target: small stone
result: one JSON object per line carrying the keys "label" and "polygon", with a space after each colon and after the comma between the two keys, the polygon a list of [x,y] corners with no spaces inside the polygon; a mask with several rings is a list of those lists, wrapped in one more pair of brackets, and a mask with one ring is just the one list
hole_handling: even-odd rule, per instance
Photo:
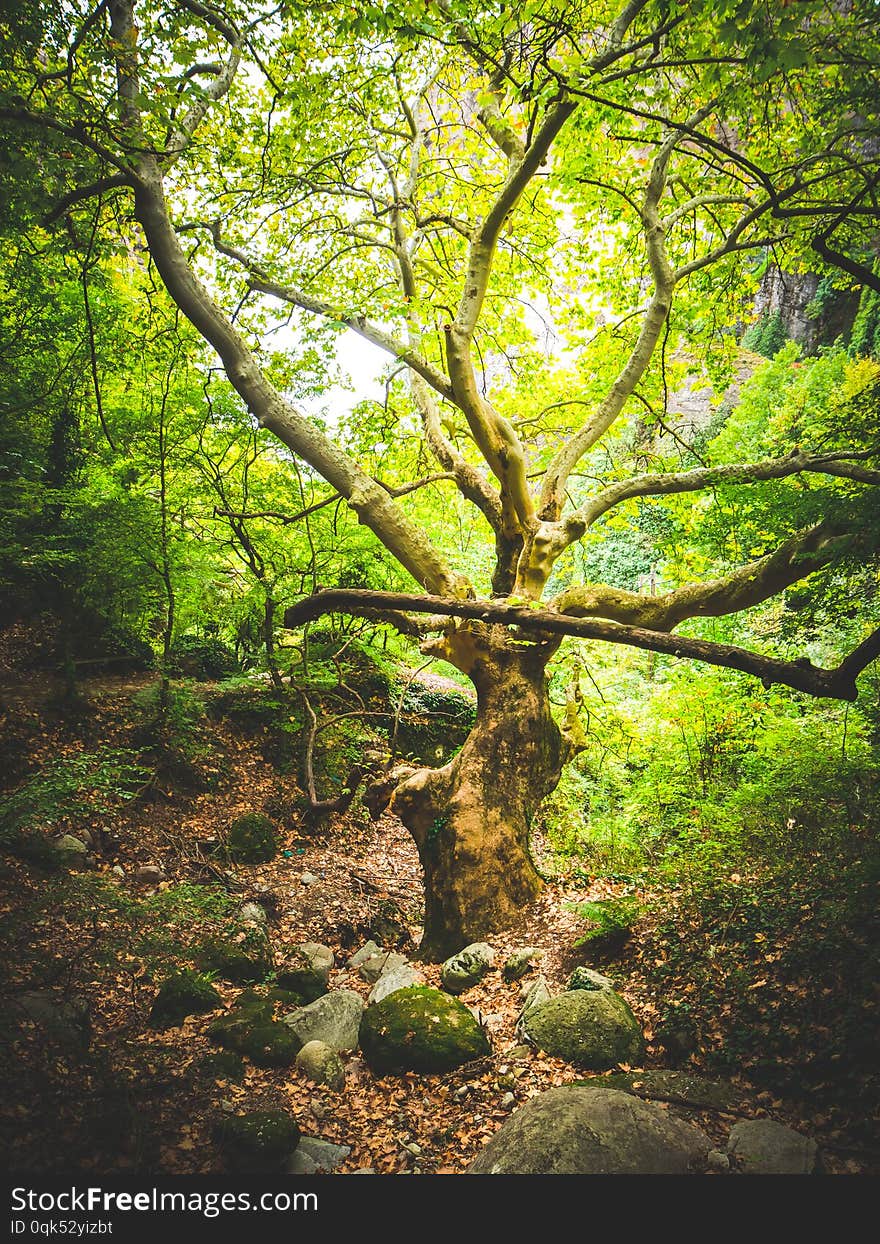
{"label": "small stone", "polygon": [[309,887],[317,883],[319,880],[318,876],[313,873],[306,871],[301,874],[300,879],[300,884],[306,887]]}
{"label": "small stone", "polygon": [[345,1069],[337,1051],[319,1040],[313,1040],[306,1043],[296,1056],[296,1067],[313,1082],[326,1085],[337,1091],[344,1089],[345,1079]]}
{"label": "small stone", "polygon": [[500,1108],[507,1110],[512,1109],[516,1102],[515,1095],[511,1092],[506,1092],[501,1099],[499,1103]]}
{"label": "small stone", "polygon": [[706,1157],[706,1163],[708,1169],[720,1172],[724,1172],[730,1170],[730,1161],[727,1155],[718,1149],[711,1149]]}
{"label": "small stone", "polygon": [[412,1142],[400,1141],[401,1147],[412,1156],[417,1157],[421,1155],[422,1151],[421,1147],[416,1143]]}
{"label": "small stone", "polygon": [[467,1085],[463,1085],[454,1091],[453,1098],[457,1103],[463,1102],[469,1094],[470,1090]]}
{"label": "small stone", "polygon": [[119,879],[124,879],[125,875],[125,871],[121,866],[117,864],[112,867],[110,871],[113,876]]}
{"label": "small stone", "polygon": [[266,927],[268,922],[268,918],[264,908],[256,902],[249,902],[243,904],[239,911],[239,919],[244,923],[251,923]]}
{"label": "small stone", "polygon": [[370,983],[375,983],[385,973],[404,966],[409,966],[408,960],[400,953],[388,951],[373,955],[361,962],[358,968],[358,973],[362,979]]}
{"label": "small stone", "polygon": [[318,1173],[318,1168],[316,1164],[309,1155],[298,1148],[289,1159],[286,1168],[286,1172],[291,1175],[314,1175]]}
{"label": "small stone", "polygon": [[167,875],[162,868],[156,865],[145,865],[136,869],[133,875],[134,883],[148,886],[157,885],[162,881],[167,880]]}
{"label": "small stone", "polygon": [[316,1137],[305,1136],[301,1138],[298,1150],[313,1163],[317,1172],[329,1172],[340,1166],[351,1153],[351,1147],[346,1145],[338,1145]]}
{"label": "small stone", "polygon": [[448,993],[458,995],[479,982],[494,963],[495,953],[492,947],[485,943],[473,943],[445,961],[441,968],[441,986]]}
{"label": "small stone", "polygon": [[613,990],[614,982],[606,976],[592,969],[585,967],[578,967],[572,973],[567,986],[567,991],[582,990],[592,991],[599,990]]}
{"label": "small stone", "polygon": [[768,1119],[742,1120],[731,1129],[726,1152],[740,1163],[745,1174],[814,1174],[817,1168],[818,1147],[814,1141],[775,1121]]}
{"label": "small stone", "polygon": [[361,949],[350,956],[347,962],[350,968],[359,968],[361,964],[370,958],[378,954],[382,953],[380,946],[373,940],[368,940]]}
{"label": "small stone", "polygon": [[70,853],[76,855],[85,855],[88,850],[86,843],[70,834],[65,834],[55,842],[56,850],[66,853]]}
{"label": "small stone", "polygon": [[512,953],[505,962],[502,971],[503,979],[509,983],[517,980],[524,976],[533,966],[533,960],[539,957],[544,953],[538,948],[526,947]]}
{"label": "small stone", "polygon": [[312,1098],[309,1104],[310,1112],[317,1121],[322,1121],[327,1118],[328,1112],[326,1107],[320,1098]]}
{"label": "small stone", "polygon": [[368,1000],[368,1005],[374,1005],[398,990],[426,983],[424,976],[419,972],[407,961],[393,969],[382,973],[369,995]]}
{"label": "small stone", "polygon": [[356,1175],[374,1175],[377,1173],[374,1168],[366,1167],[356,1169],[349,1173]]}

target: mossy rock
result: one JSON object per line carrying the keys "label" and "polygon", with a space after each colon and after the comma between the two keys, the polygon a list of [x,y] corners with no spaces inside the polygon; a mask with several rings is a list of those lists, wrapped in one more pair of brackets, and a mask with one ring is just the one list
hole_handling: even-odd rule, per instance
{"label": "mossy rock", "polygon": [[197,957],[198,965],[203,969],[233,983],[250,984],[262,981],[272,969],[271,955],[265,936],[257,929],[248,929],[240,940],[233,941],[219,937],[210,938],[203,943]]}
{"label": "mossy rock", "polygon": [[229,1080],[237,1082],[243,1079],[245,1071],[245,1063],[240,1054],[232,1050],[224,1049],[204,1056],[196,1065],[196,1070],[199,1075],[215,1080]]}
{"label": "mossy rock", "polygon": [[268,995],[263,995],[252,989],[248,989],[237,995],[233,1003],[234,1012],[244,1013],[251,1022],[262,1021],[271,1021],[274,1016],[274,1000]]}
{"label": "mossy rock", "polygon": [[230,1166],[236,1171],[257,1173],[278,1171],[295,1150],[300,1141],[300,1129],[295,1119],[284,1111],[266,1110],[222,1119],[217,1125],[215,1133]]}
{"label": "mossy rock", "polygon": [[550,1055],[590,1070],[606,1070],[620,1063],[639,1063],[644,1052],[642,1033],[630,1008],[621,996],[608,989],[590,991],[579,989],[563,993],[526,1012],[521,1023],[528,1038]]}
{"label": "mossy rock", "polygon": [[230,859],[237,863],[256,864],[268,862],[274,859],[278,850],[277,836],[273,822],[263,813],[247,813],[235,819],[230,826],[227,841],[227,853]]}
{"label": "mossy rock", "polygon": [[432,987],[415,986],[396,991],[365,1011],[361,1021],[359,1040],[365,1058],[372,1071],[378,1075],[411,1071],[427,1074],[445,1072],[491,1053],[489,1040],[469,1009],[456,999]]}
{"label": "mossy rock", "polygon": [[223,999],[207,978],[190,970],[182,970],[172,974],[162,984],[152,1004],[148,1021],[151,1027],[161,1029],[180,1025],[187,1017],[212,1011],[223,1005]]}
{"label": "mossy rock", "polygon": [[296,1007],[303,1005],[300,996],[297,992],[276,986],[271,989],[266,996],[269,1001],[280,1004],[283,1008]]}
{"label": "mossy rock", "polygon": [[290,994],[295,1005],[304,1006],[316,1000],[328,992],[328,983],[329,971],[308,961],[307,956],[300,954],[278,970],[276,979],[278,987]]}
{"label": "mossy rock", "polygon": [[292,1066],[302,1043],[286,1025],[258,1015],[249,1014],[246,1009],[238,1009],[212,1022],[208,1029],[208,1036],[223,1047],[246,1057],[258,1067],[264,1068]]}

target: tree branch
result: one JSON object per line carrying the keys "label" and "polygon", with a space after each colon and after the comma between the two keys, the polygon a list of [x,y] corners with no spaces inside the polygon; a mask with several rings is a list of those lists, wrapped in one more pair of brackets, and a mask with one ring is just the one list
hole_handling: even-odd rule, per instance
{"label": "tree branch", "polygon": [[465,618],[485,623],[521,627],[524,631],[595,639],[738,670],[759,677],[765,686],[780,683],[815,696],[854,701],[857,697],[856,677],[880,652],[880,627],[836,668],[829,670],[814,666],[809,660],[785,662],[737,647],[596,619],[576,619],[551,610],[527,608],[490,601],[467,601],[392,593],[333,589],[306,598],[284,612],[284,625],[291,629],[326,613],[336,611],[361,615],[387,609]]}

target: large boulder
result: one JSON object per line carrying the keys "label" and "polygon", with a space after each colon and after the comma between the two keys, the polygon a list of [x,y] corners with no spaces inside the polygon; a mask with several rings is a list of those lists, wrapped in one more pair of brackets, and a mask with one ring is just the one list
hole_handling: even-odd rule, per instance
{"label": "large boulder", "polygon": [[438,990],[427,986],[415,986],[395,991],[365,1011],[360,1025],[360,1044],[367,1063],[375,1074],[415,1072],[428,1074],[448,1071],[492,1052],[487,1037],[470,1010],[461,1003]]}
{"label": "large boulder", "polygon": [[302,1046],[311,1041],[320,1041],[335,1051],[355,1049],[358,1043],[358,1034],[364,1002],[358,993],[348,990],[336,990],[283,1017],[282,1021],[294,1035]]}
{"label": "large boulder", "polygon": [[814,1141],[773,1120],[765,1119],[739,1121],[731,1130],[727,1150],[745,1174],[791,1174],[808,1175],[817,1172],[818,1148]]}
{"label": "large boulder", "polygon": [[643,1037],[637,1022],[625,1000],[611,990],[579,990],[564,993],[528,1010],[522,1017],[521,1024],[526,1036],[545,1052],[578,1066],[592,1070],[606,1070],[620,1063],[639,1063],[644,1051]]}
{"label": "large boulder", "polygon": [[712,1143],[699,1129],[651,1103],[615,1090],[565,1086],[546,1091],[517,1110],[494,1136],[468,1170],[473,1174],[686,1174],[702,1168]]}
{"label": "large boulder", "polygon": [[441,968],[441,985],[446,992],[457,995],[479,982],[494,963],[495,951],[486,943],[473,943],[444,962]]}

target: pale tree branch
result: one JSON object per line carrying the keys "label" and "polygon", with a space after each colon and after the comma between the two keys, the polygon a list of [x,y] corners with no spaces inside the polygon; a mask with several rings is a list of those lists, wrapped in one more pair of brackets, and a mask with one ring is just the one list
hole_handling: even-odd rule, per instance
{"label": "pale tree branch", "polygon": [[290,284],[273,280],[264,266],[241,250],[224,241],[220,235],[219,226],[215,223],[209,226],[217,250],[238,263],[249,273],[249,285],[254,290],[277,298],[301,309],[347,326],[372,344],[401,361],[424,378],[435,391],[447,400],[454,401],[450,381],[411,346],[388,333],[361,313],[339,308]]}
{"label": "pale tree branch", "polygon": [[652,597],[610,587],[585,585],[567,589],[553,601],[555,607],[572,616],[598,616],[624,623],[642,624],[661,630],[672,630],[685,619],[696,617],[725,616],[764,602],[852,548],[858,539],[854,534],[827,521],[795,535],[764,557],[731,571],[728,575],[702,583],[692,584]]}
{"label": "pale tree branch", "polygon": [[381,610],[434,614],[433,629],[439,629],[443,617],[460,617],[480,623],[519,627],[526,633],[561,635],[600,640],[737,670],[759,677],[765,686],[782,684],[815,696],[854,701],[857,697],[856,678],[880,653],[880,628],[876,631],[836,668],[830,670],[815,666],[808,660],[782,661],[742,648],[594,618],[584,619],[570,618],[552,610],[516,606],[495,601],[451,600],[440,597],[339,589],[322,592],[302,600],[285,612],[284,625],[292,629],[331,611],[370,616]]}
{"label": "pale tree branch", "polygon": [[798,448],[784,457],[747,464],[732,464],[667,474],[645,474],[612,484],[565,519],[565,527],[572,538],[577,539],[601,516],[614,506],[635,497],[667,495],[699,490],[723,484],[749,484],[788,477],[802,473],[819,473],[851,480],[869,485],[880,485],[880,471],[857,465],[856,460],[862,455],[811,455]]}

